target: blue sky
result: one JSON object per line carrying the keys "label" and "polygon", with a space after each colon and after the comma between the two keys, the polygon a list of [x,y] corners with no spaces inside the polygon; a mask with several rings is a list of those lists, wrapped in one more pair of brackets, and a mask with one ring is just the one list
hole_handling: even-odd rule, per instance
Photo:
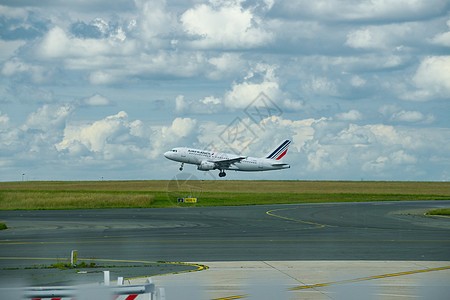
{"label": "blue sky", "polygon": [[[172,147],[183,146],[240,152],[245,155],[263,156],[285,138],[293,139],[293,143],[285,159],[292,166],[289,170],[255,173],[228,172],[227,179],[346,180],[416,180],[449,181],[450,175],[450,2],[442,0],[352,1],[323,0],[313,1],[124,1],[91,0],[87,1],[30,1],[4,0],[0,6],[0,181],[33,180],[169,179],[178,174],[178,165],[161,155]],[[192,165],[184,169],[201,179],[215,179],[218,174],[196,171]]]}

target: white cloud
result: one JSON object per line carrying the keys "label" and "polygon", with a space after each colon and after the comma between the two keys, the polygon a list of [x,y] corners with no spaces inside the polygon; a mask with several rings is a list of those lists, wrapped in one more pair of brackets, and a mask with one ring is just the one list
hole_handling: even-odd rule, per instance
{"label": "white cloud", "polygon": [[46,135],[51,135],[52,132],[56,130],[63,130],[69,117],[74,110],[73,106],[69,104],[61,105],[53,105],[45,104],[35,112],[31,113],[28,117],[23,127],[24,130],[40,130],[46,133]]}
{"label": "white cloud", "polygon": [[440,98],[447,98],[450,93],[450,56],[431,56],[422,60],[412,80],[412,81],[417,89],[416,91],[408,92],[402,98],[407,100],[424,101]]}
{"label": "white cloud", "polygon": [[[318,65],[328,71],[329,69],[340,68],[337,70],[352,73],[366,72],[367,70],[375,71],[400,67],[405,64],[406,56],[398,55],[395,53],[387,53],[383,52],[382,54],[376,52],[374,53],[370,53],[353,56],[342,57],[342,56],[335,57],[325,56],[316,56],[312,57],[310,63]],[[352,82],[360,83],[359,79],[352,76],[352,80],[357,80]]]}
{"label": "white cloud", "polygon": [[347,39],[345,44],[353,48],[370,49],[382,49],[391,48],[395,46],[400,46],[412,38],[412,33],[416,33],[417,25],[414,26],[408,23],[404,23],[400,24],[394,24],[373,26],[369,26],[354,30],[347,34]]}
{"label": "white cloud", "polygon": [[157,46],[161,42],[160,38],[176,28],[176,21],[174,17],[171,12],[167,11],[166,6],[166,1],[162,0],[151,1],[143,0],[135,0],[135,3],[138,10],[139,16],[137,20],[137,26],[139,26],[141,35],[144,41],[149,42],[151,46]]}
{"label": "white cloud", "polygon": [[361,29],[363,30],[358,30],[350,32],[347,36],[347,38],[346,45],[347,45],[354,48],[382,48],[385,46],[382,42],[383,37],[382,36],[378,36],[373,32],[368,29]]}
{"label": "white cloud", "polygon": [[308,17],[328,21],[367,21],[378,22],[382,21],[387,22],[410,21],[432,16],[438,16],[445,9],[447,2],[444,0],[418,0],[414,1],[402,0],[398,1],[394,0],[374,1],[370,0],[356,1],[323,0],[311,1],[304,0],[296,1],[290,1],[286,0],[281,2],[280,9],[285,15],[293,17],[296,16]]}
{"label": "white cloud", "polygon": [[16,58],[6,62],[3,67],[2,70],[2,74],[6,76],[10,76],[16,73],[25,72],[26,72],[30,70],[30,66],[22,62]]}
{"label": "white cloud", "polygon": [[212,96],[208,96],[202,99],[185,99],[185,96],[179,94],[175,99],[175,112],[178,114],[185,114],[189,113],[202,114],[216,114],[220,112],[224,109],[221,99]]}
{"label": "white cloud", "polygon": [[354,77],[353,75],[350,82],[352,86],[357,87],[361,87],[365,85],[367,81],[356,75]]}
{"label": "white cloud", "polygon": [[180,113],[184,113],[190,106],[188,104],[185,100],[183,95],[178,95],[175,100],[175,111],[180,114]]}
{"label": "white cloud", "polygon": [[99,94],[94,94],[93,96],[83,99],[82,102],[83,105],[94,106],[106,106],[111,105],[111,103],[108,98],[105,97]]}
{"label": "white cloud", "polygon": [[262,93],[263,93],[273,101],[278,102],[282,94],[278,81],[279,80],[275,74],[276,66],[272,66],[259,64],[249,72],[242,83],[233,83],[231,90],[227,91],[224,97],[224,105],[230,108],[245,108]]}
{"label": "white cloud", "polygon": [[344,113],[340,113],[336,115],[336,116],[338,120],[349,121],[357,121],[361,120],[363,116],[362,115],[359,111],[355,110],[351,110],[349,111]]}
{"label": "white cloud", "polygon": [[9,41],[5,41],[0,39],[0,50],[1,48],[0,55],[0,61],[3,61],[8,59],[12,56],[13,56],[16,51],[22,46],[26,44],[26,41],[21,40]]}
{"label": "white cloud", "polygon": [[414,164],[417,162],[417,158],[413,155],[407,154],[404,150],[401,150],[391,153],[390,158],[391,162],[396,165],[407,164]]}
{"label": "white cloud", "polygon": [[130,155],[134,156],[136,160],[146,157],[149,145],[151,130],[144,129],[143,123],[139,120],[131,122],[128,121],[128,115],[124,110],[115,115],[109,116],[103,119],[87,125],[70,125],[65,128],[63,139],[56,145],[56,149],[61,152],[67,152],[70,156],[81,158],[91,156],[102,160],[123,159]]}
{"label": "white cloud", "polygon": [[191,78],[200,75],[204,72],[208,72],[206,69],[209,64],[206,57],[201,53],[182,53],[167,51],[159,51],[158,53],[152,54],[141,53],[139,56],[110,57],[106,56],[101,58],[94,64],[90,63],[90,59],[85,59],[67,60],[67,67],[75,70],[79,69],[92,70],[89,77],[90,82],[95,85],[102,84],[121,83],[128,81],[134,84],[141,79],[151,80],[170,77],[177,78]]}
{"label": "white cloud", "polygon": [[26,18],[28,14],[28,10],[24,8],[18,7],[9,7],[4,5],[0,5],[0,16],[4,17],[2,18],[20,19],[24,19]]}
{"label": "white cloud", "polygon": [[1,71],[2,74],[9,77],[16,75],[21,75],[23,74],[29,77],[33,82],[38,83],[42,83],[48,78],[49,72],[46,72],[44,68],[36,65],[32,65],[22,61],[16,57],[15,57],[5,62]]}
{"label": "white cloud", "polygon": [[[11,162],[7,164],[17,168],[24,165],[31,167],[38,165],[45,165],[50,161],[55,161],[57,157],[54,145],[62,136],[63,130],[73,111],[74,107],[70,105],[51,105],[45,104],[34,112],[30,113],[24,123],[19,125],[10,122],[8,115],[0,114],[0,153]],[[7,127],[1,128],[3,126]]]}
{"label": "white cloud", "polygon": [[396,105],[390,104],[388,104],[380,107],[378,111],[385,117],[390,116],[396,112],[397,112],[401,109]]}
{"label": "white cloud", "polygon": [[[450,31],[448,31],[446,32],[437,34],[436,36],[431,39],[431,41],[433,44],[440,45],[448,47],[450,47]],[[450,20],[448,22],[447,20],[447,25],[450,29]]]}
{"label": "white cloud", "polygon": [[392,115],[391,119],[394,120],[408,122],[417,122],[422,121],[424,117],[422,113],[417,111],[407,111],[403,110],[401,111],[396,113]]}
{"label": "white cloud", "polygon": [[399,121],[404,122],[415,123],[420,122],[429,123],[433,122],[435,118],[432,114],[425,115],[418,111],[409,111],[401,110],[401,111],[394,113],[391,118],[392,121]]}
{"label": "white cloud", "polygon": [[432,43],[439,45],[446,46],[446,47],[450,47],[450,32],[447,32],[436,35],[432,40]]}
{"label": "white cloud", "polygon": [[220,56],[211,58],[207,61],[215,68],[207,74],[208,78],[215,80],[219,80],[241,72],[247,67],[247,63],[241,58],[240,54],[234,53],[225,53]]}
{"label": "white cloud", "polygon": [[175,118],[170,126],[150,126],[139,120],[130,121],[127,113],[122,111],[117,114],[109,116],[101,120],[96,121],[91,124],[69,124],[64,130],[64,136],[55,146],[60,155],[66,155],[72,159],[77,159],[81,161],[88,159],[94,159],[99,163],[114,160],[116,165],[119,166],[132,157],[133,164],[143,160],[150,160],[160,156],[168,149],[185,141],[192,138],[192,134],[196,132],[196,127],[197,121],[189,118]]}
{"label": "white cloud", "polygon": [[391,172],[395,169],[403,170],[404,167],[410,165],[410,168],[407,167],[408,171],[417,171],[414,165],[418,162],[417,158],[413,155],[407,153],[403,150],[399,150],[388,154],[387,156],[383,155],[376,158],[363,164],[362,170],[368,172],[375,172],[380,175],[385,176],[386,172]]}
{"label": "white cloud", "polygon": [[75,144],[80,143],[90,151],[97,152],[104,151],[106,146],[120,136],[123,132],[127,131],[128,124],[127,123],[127,114],[122,111],[116,115],[110,116],[100,121],[96,121],[91,125],[80,127],[67,127],[64,134],[64,139],[57,146],[58,150],[68,149]]}
{"label": "white cloud", "polygon": [[0,131],[5,131],[9,128],[9,124],[10,120],[8,115],[7,114],[3,114],[0,110]]}
{"label": "white cloud", "polygon": [[[310,152],[308,155],[308,163],[307,168],[309,171],[316,172],[329,169],[331,166],[331,162],[329,156],[331,155],[324,148],[320,148],[315,151]],[[321,147],[316,143],[315,145],[318,147]]]}
{"label": "white cloud", "polygon": [[305,108],[305,104],[304,101],[300,100],[285,99],[282,104],[284,109],[285,108],[291,111],[299,111],[304,109]]}
{"label": "white cloud", "polygon": [[187,10],[181,17],[181,21],[186,32],[196,38],[192,43],[194,47],[203,48],[212,48],[233,49],[250,48],[266,44],[272,40],[272,34],[265,31],[262,27],[262,22],[250,9],[246,9],[241,6],[241,1],[234,1],[224,2],[214,1],[209,4],[201,4]]}
{"label": "white cloud", "polygon": [[115,75],[115,74],[104,72],[106,71],[94,71],[96,72],[92,72],[89,76],[89,80],[91,84],[98,85],[109,84],[117,82],[120,80],[120,77]]}
{"label": "white cloud", "polygon": [[195,129],[197,122],[195,119],[187,118],[177,118],[175,119],[174,119],[170,127],[162,127],[161,134],[162,132],[162,138],[166,138],[170,139],[172,137],[186,137],[191,134],[194,129]]}
{"label": "white cloud", "polygon": [[231,90],[227,92],[224,98],[224,102],[227,107],[234,108],[244,108],[250,104],[254,100],[255,100],[260,93],[263,93],[267,95],[272,99],[277,99],[279,92],[279,86],[277,82],[269,81],[265,81],[258,83],[243,82],[243,83],[233,85]]}
{"label": "white cloud", "polygon": [[85,39],[69,36],[66,33],[62,28],[55,26],[43,38],[37,49],[38,55],[46,59],[69,58],[78,58],[111,55],[130,55],[136,51],[136,45],[134,41],[122,40],[113,38],[97,39],[89,38]]}
{"label": "white cloud", "polygon": [[188,140],[191,145],[196,138],[197,132],[197,120],[190,118],[175,118],[172,122],[170,126],[153,127],[154,133],[152,136],[152,150],[150,154],[151,158],[156,158],[166,151],[173,147],[178,146],[190,146],[186,143]]}
{"label": "white cloud", "polygon": [[[295,121],[278,117],[271,117],[262,122],[264,130],[259,129],[259,124],[251,124],[251,120],[243,119],[257,135],[257,139],[244,150],[245,154],[262,156],[273,147],[273,143],[292,136],[293,144],[285,160],[291,164],[295,178],[314,178],[327,172],[326,178],[340,178],[347,176],[354,179],[365,178],[383,178],[401,173],[401,169],[393,173],[393,165],[411,166],[411,170],[420,171],[416,165],[419,161],[415,153],[421,153],[426,147],[435,147],[421,138],[429,133],[405,129],[401,130],[393,126],[388,126],[380,124],[366,125],[361,126],[352,124],[345,128],[346,124],[338,123],[330,119],[308,119]],[[226,129],[222,125],[213,123],[208,123],[199,140],[205,143],[210,142]],[[228,145],[222,145],[219,140],[219,149],[223,149]],[[391,172],[389,176],[385,171]]]}
{"label": "white cloud", "polygon": [[178,95],[175,100],[175,111],[180,114],[189,112],[196,113],[219,113],[227,109],[232,109],[245,108],[253,102],[261,93],[268,97],[273,103],[280,103],[284,105],[289,109],[300,109],[303,104],[301,101],[294,101],[287,99],[282,99],[284,95],[278,83],[279,79],[275,74],[276,66],[272,65],[256,64],[248,73],[240,83],[233,82],[230,90],[226,91],[222,98],[212,96],[208,96],[200,99],[186,99],[184,95]]}
{"label": "white cloud", "polygon": [[311,125],[314,131],[312,139],[308,140],[300,153],[307,158],[304,164],[309,172],[308,176],[327,173],[327,178],[342,178],[343,172],[355,179],[362,178],[387,178],[393,176],[403,176],[403,178],[415,178],[415,176],[423,176],[425,170],[429,168],[430,153],[437,150],[442,156],[450,148],[446,144],[443,149],[437,149],[443,145],[430,142],[443,134],[447,136],[450,132],[436,132],[436,128],[422,129],[388,126],[380,124],[366,125],[361,126],[352,124],[345,128],[332,120],[324,120]]}
{"label": "white cloud", "polygon": [[375,172],[379,174],[379,173],[383,172],[386,167],[388,164],[388,157],[383,156],[379,156],[374,160],[363,163],[362,170],[366,172]]}
{"label": "white cloud", "polygon": [[204,99],[200,100],[202,103],[206,105],[211,104],[216,105],[221,103],[221,100],[212,96],[208,96],[210,97],[205,97]]}
{"label": "white cloud", "polygon": [[313,76],[308,80],[307,80],[302,83],[302,87],[305,93],[321,96],[331,96],[336,97],[340,95],[337,85],[334,81],[322,76]]}
{"label": "white cloud", "polygon": [[[68,53],[70,47],[70,43],[69,39],[65,33],[60,27],[55,27],[47,33],[40,46],[40,53],[38,53],[44,57],[51,58],[66,56]],[[84,53],[82,52],[80,55]]]}
{"label": "white cloud", "polygon": [[398,145],[409,148],[414,147],[417,141],[414,141],[410,136],[406,135],[399,134],[395,128],[396,127],[380,124],[374,125],[366,125],[360,128],[363,132],[366,131],[369,135],[369,142],[373,143],[377,143],[381,145]]}

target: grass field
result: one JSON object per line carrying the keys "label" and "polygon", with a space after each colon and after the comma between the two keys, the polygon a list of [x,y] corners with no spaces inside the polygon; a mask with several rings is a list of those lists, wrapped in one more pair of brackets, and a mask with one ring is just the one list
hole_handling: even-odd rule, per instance
{"label": "grass field", "polygon": [[445,208],[441,209],[436,209],[432,210],[427,213],[429,215],[437,215],[450,216],[450,208]]}
{"label": "grass field", "polygon": [[[231,181],[227,180],[215,181],[120,181],[76,182],[0,182],[0,210],[30,209],[63,209],[96,208],[151,207],[166,207],[182,205],[208,206],[295,203],[370,201],[434,200],[450,199],[450,182],[365,182],[343,181]],[[198,197],[198,204],[178,204],[176,199],[189,196]]]}

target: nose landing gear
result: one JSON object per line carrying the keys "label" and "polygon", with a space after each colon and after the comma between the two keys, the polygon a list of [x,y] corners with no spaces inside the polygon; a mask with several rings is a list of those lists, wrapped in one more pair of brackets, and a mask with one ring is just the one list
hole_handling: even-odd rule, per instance
{"label": "nose landing gear", "polygon": [[181,163],[181,165],[179,169],[181,171],[183,171],[184,163]]}

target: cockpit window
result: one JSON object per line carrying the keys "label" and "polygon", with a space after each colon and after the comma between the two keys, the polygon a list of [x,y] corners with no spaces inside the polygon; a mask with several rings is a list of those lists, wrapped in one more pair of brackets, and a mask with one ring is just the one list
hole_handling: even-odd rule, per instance
{"label": "cockpit window", "polygon": [[172,152],[177,152],[177,150],[176,149],[172,149]]}

